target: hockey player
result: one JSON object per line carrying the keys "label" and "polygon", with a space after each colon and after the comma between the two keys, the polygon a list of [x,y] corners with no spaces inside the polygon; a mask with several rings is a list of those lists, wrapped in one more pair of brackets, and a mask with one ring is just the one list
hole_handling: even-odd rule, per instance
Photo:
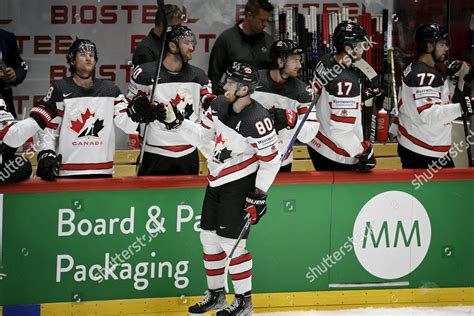
{"label": "hockey player", "polygon": [[254,91],[258,80],[258,71],[248,64],[236,64],[228,68],[223,79],[225,94],[212,101],[200,125],[188,119],[184,119],[182,114],[175,106],[168,104],[166,114],[160,119],[169,128],[180,134],[185,136],[196,146],[215,140],[214,155],[208,158],[209,182],[204,199],[201,218],[201,231],[200,236],[204,254],[204,262],[209,290],[202,301],[189,308],[191,314],[201,314],[210,310],[222,309],[216,315],[251,315],[252,311],[251,290],[252,266],[252,256],[246,249],[246,235],[239,244],[230,262],[229,270],[234,288],[235,298],[231,305],[226,307],[224,288],[226,277],[224,273],[226,260],[242,229],[246,212],[250,216],[252,224],[257,224],[266,211],[267,192],[279,169],[280,163],[280,155],[277,149],[277,137],[268,111],[261,105],[250,97]]}
{"label": "hockey player", "polygon": [[[296,130],[297,123],[304,115],[308,110],[312,96],[312,88],[297,78],[299,72],[302,67],[302,54],[303,52],[300,46],[292,40],[285,39],[274,42],[270,49],[270,55],[273,61],[273,65],[271,70],[259,70],[259,85],[256,92],[251,97],[269,109],[273,119],[275,128],[278,134],[278,148],[281,153],[285,152]],[[320,124],[316,122],[316,113],[311,113],[298,135],[298,140],[304,143],[310,142],[316,135]],[[281,164],[281,171],[291,171],[291,165],[293,158],[292,151]]]}
{"label": "hockey player", "polygon": [[[448,153],[451,145],[451,139],[452,121],[468,111],[468,105],[460,90],[453,87],[437,67],[437,63],[443,62],[449,49],[450,41],[448,33],[438,24],[433,23],[419,26],[415,35],[415,39],[419,56],[417,60],[408,65],[404,71],[399,100],[399,116],[395,123],[398,127],[397,137],[399,142],[398,151],[403,168],[428,168],[434,165],[440,167],[454,167],[454,163]],[[448,64],[448,73],[456,76],[458,81],[460,76],[467,75],[468,69],[463,74],[461,70],[468,67],[459,67],[457,62]],[[455,102],[450,101],[452,95]]]}
{"label": "hockey player", "polygon": [[315,90],[319,93],[319,85],[323,86],[320,97],[316,105],[318,119],[321,124],[317,135],[308,145],[308,150],[314,166],[316,170],[350,170],[367,171],[375,167],[375,158],[372,145],[368,142],[363,140],[361,117],[361,88],[360,77],[353,67],[353,62],[362,59],[364,44],[367,40],[367,34],[364,28],[354,22],[343,21],[335,28],[333,39],[337,54],[330,54],[323,56],[316,66],[314,84]]}
{"label": "hockey player", "polygon": [[30,117],[15,124],[13,115],[7,111],[7,106],[3,99],[0,99],[0,184],[12,183],[26,180],[30,177],[32,170],[30,161],[24,157],[15,155],[16,148],[20,146],[29,138],[36,134],[39,130],[51,125],[51,121],[57,114],[57,109],[53,103],[48,108],[38,107],[34,107],[30,112]]}
{"label": "hockey player", "polygon": [[119,89],[111,81],[94,78],[93,75],[98,58],[95,44],[86,39],[77,39],[71,46],[66,57],[72,77],[53,82],[46,95],[38,103],[39,107],[50,108],[54,103],[58,110],[58,116],[52,123],[51,128],[55,131],[40,131],[40,151],[38,155],[38,162],[37,175],[44,180],[53,180],[58,176],[54,173],[60,162],[58,158],[62,154],[62,163],[60,167],[59,177],[110,177],[113,172],[113,161],[115,150],[115,125],[127,133],[131,133],[135,131],[141,118],[150,110],[146,107],[140,108],[140,104],[133,104],[129,106]]}
{"label": "hockey player", "polygon": [[[212,98],[216,98],[211,93],[210,82],[203,70],[189,64],[196,45],[195,35],[187,26],[178,25],[168,27],[166,37],[166,52],[153,99],[157,103],[173,103],[186,118],[196,122],[201,121],[202,107],[206,107]],[[145,138],[144,153],[139,175],[168,175],[191,174],[197,175],[199,171],[199,156],[196,147],[190,144],[187,137],[170,131],[161,122],[155,121],[148,126]],[[128,99],[134,99],[141,104],[148,104],[148,98],[151,93],[156,71],[156,62],[141,65],[134,69],[127,95]]]}

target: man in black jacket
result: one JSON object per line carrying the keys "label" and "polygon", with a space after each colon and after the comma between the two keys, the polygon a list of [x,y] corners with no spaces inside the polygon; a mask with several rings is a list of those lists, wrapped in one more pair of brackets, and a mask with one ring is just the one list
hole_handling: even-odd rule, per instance
{"label": "man in black jacket", "polygon": [[[137,66],[145,63],[159,60],[161,53],[160,49],[162,40],[160,38],[163,28],[163,22],[161,18],[159,8],[156,13],[155,22],[155,26],[149,33],[137,46],[132,58],[132,62],[134,66]],[[181,25],[185,20],[185,16],[178,6],[170,4],[166,4],[165,7],[165,14],[168,26],[177,25]]]}
{"label": "man in black jacket", "polygon": [[12,86],[16,86],[23,82],[26,76],[28,68],[20,56],[16,41],[15,35],[0,28],[0,96],[2,96],[7,106],[8,110],[15,118],[17,117],[13,102]]}
{"label": "man in black jacket", "polygon": [[235,62],[246,63],[251,65],[258,69],[269,69],[272,63],[269,53],[273,40],[271,36],[264,31],[265,28],[274,8],[272,4],[267,0],[248,0],[245,9],[245,18],[234,26],[224,31],[217,39],[211,51],[209,64],[208,75],[213,85],[213,89],[214,93],[223,93],[222,86],[220,82],[221,77],[225,70]]}

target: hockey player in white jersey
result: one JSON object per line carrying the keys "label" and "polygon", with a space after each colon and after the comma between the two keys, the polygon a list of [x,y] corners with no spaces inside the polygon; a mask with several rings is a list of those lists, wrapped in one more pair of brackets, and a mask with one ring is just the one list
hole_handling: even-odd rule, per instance
{"label": "hockey player in white jersey", "polygon": [[53,82],[46,95],[38,102],[38,106],[48,108],[54,104],[58,110],[58,116],[52,121],[51,130],[40,131],[40,151],[38,155],[38,164],[37,175],[44,180],[54,180],[57,176],[55,172],[59,163],[58,157],[62,154],[62,162],[60,166],[59,177],[111,177],[113,170],[113,162],[115,151],[115,137],[114,124],[126,133],[132,133],[137,129],[138,123],[149,111],[147,105],[129,105],[117,86],[111,81],[94,78],[93,75],[98,58],[95,44],[85,39],[77,39],[71,46],[66,57],[71,76],[67,78]]}
{"label": "hockey player in white jersey", "polygon": [[353,62],[362,59],[364,44],[367,40],[367,34],[364,28],[353,22],[343,21],[335,28],[333,39],[337,54],[330,54],[323,56],[316,66],[315,71],[315,82],[313,86],[319,87],[319,83],[323,86],[321,96],[316,105],[318,119],[320,123],[320,127],[316,137],[308,145],[308,150],[314,166],[316,170],[334,171],[339,170],[350,170],[367,171],[375,167],[375,158],[372,144],[363,140],[361,116],[361,86],[360,77],[353,67]]}
{"label": "hockey player in white jersey", "polygon": [[[203,70],[188,63],[191,59],[196,45],[195,35],[187,26],[177,25],[168,27],[166,37],[166,52],[163,59],[163,63],[153,99],[157,103],[173,103],[186,118],[199,123],[204,109],[215,96],[211,94],[211,87],[210,82]],[[197,175],[199,171],[199,158],[197,148],[188,142],[187,137],[170,131],[161,122],[155,121],[148,125],[145,139],[143,160],[138,175],[169,175],[192,174]],[[126,97],[136,103],[148,104],[149,96],[152,92],[153,83],[156,76],[156,62],[141,64],[134,69],[132,77]]]}
{"label": "hockey player in white jersey", "polygon": [[[30,117],[15,124],[13,115],[7,111],[7,107],[3,99],[0,99],[0,184],[4,184],[17,182],[25,180],[29,178],[32,172],[31,164],[27,157],[15,155],[17,147],[21,146],[26,140],[34,135],[41,129],[51,126],[51,122],[57,114],[57,110],[55,105],[51,104],[47,107],[35,106],[30,112]],[[60,170],[54,170],[56,174]],[[26,155],[33,154],[27,152]]]}
{"label": "hockey player in white jersey", "polygon": [[[270,53],[273,63],[272,69],[268,70],[259,70],[259,84],[256,91],[251,97],[257,101],[269,110],[274,121],[274,125],[278,135],[278,147],[280,152],[284,153],[296,130],[298,123],[308,110],[312,97],[312,89],[297,77],[302,67],[302,55],[303,51],[299,45],[291,40],[285,39],[274,42],[271,47]],[[316,113],[314,112],[309,116],[298,135],[298,140],[304,143],[310,142],[316,135],[320,124],[316,120]],[[291,165],[293,158],[292,151],[281,164],[281,171],[291,171]]]}
{"label": "hockey player in white jersey", "polygon": [[211,140],[215,141],[214,154],[208,158],[209,173],[208,178],[209,182],[204,199],[200,224],[201,230],[200,236],[204,254],[204,263],[209,291],[202,301],[189,308],[191,314],[201,314],[210,310],[220,310],[216,315],[252,315],[251,291],[252,287],[252,256],[246,249],[246,235],[239,244],[230,262],[229,270],[235,293],[235,298],[231,305],[226,307],[224,287],[226,281],[225,268],[226,260],[242,229],[246,213],[250,216],[252,224],[256,224],[265,213],[267,192],[280,168],[280,155],[277,149],[277,137],[269,113],[261,104],[250,98],[255,89],[258,79],[258,71],[248,64],[237,63],[227,69],[223,79],[225,94],[212,101],[200,124],[186,118],[171,104],[167,104],[165,114],[160,119],[169,129],[186,136],[189,141],[196,146],[204,144]]}
{"label": "hockey player in white jersey", "polygon": [[[460,90],[455,88],[437,67],[445,60],[450,44],[450,39],[448,34],[440,25],[433,23],[419,26],[415,35],[415,39],[419,56],[417,60],[408,65],[403,74],[403,80],[398,104],[399,110],[398,118],[393,121],[397,127],[398,151],[403,168],[428,168],[435,165],[439,168],[454,167],[454,163],[449,155],[451,144],[452,121],[468,111],[468,105]],[[468,67],[458,67],[463,62],[453,62],[448,65],[448,73],[456,76],[457,80],[468,73]]]}

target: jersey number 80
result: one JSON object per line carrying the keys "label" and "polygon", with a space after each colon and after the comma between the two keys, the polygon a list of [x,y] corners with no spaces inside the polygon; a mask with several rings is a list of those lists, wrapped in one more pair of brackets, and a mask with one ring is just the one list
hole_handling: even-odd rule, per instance
{"label": "jersey number 80", "polygon": [[264,135],[273,130],[273,125],[271,119],[267,117],[263,121],[259,121],[255,123],[255,126],[257,130],[260,135]]}

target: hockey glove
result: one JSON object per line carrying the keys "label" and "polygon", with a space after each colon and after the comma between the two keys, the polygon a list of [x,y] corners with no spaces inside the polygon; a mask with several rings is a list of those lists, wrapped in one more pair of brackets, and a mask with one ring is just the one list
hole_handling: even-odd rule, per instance
{"label": "hockey glove", "polygon": [[217,96],[213,94],[206,94],[202,96],[201,101],[201,106],[204,110],[205,112],[208,109],[212,101],[217,98]]}
{"label": "hockey glove", "polygon": [[456,88],[453,96],[452,101],[456,103],[460,103],[462,111],[465,116],[468,116],[473,114],[473,110],[471,102],[470,97],[463,94],[463,93],[460,89]]}
{"label": "hockey glove", "polygon": [[132,120],[133,121],[137,123],[144,123],[146,118],[147,120],[151,119],[149,117],[151,108],[150,103],[147,97],[143,96],[135,96],[132,100],[127,108],[127,114]]}
{"label": "hockey glove", "polygon": [[266,202],[267,195],[249,192],[247,195],[246,200],[245,210],[250,216],[252,225],[257,224],[262,216],[265,214],[267,209]]}
{"label": "hockey glove", "polygon": [[323,87],[316,78],[316,75],[311,83],[311,87],[313,92],[313,98],[315,97],[319,98],[322,92],[323,88]]}
{"label": "hockey glove", "polygon": [[366,172],[374,168],[376,164],[376,160],[373,147],[371,143],[367,141],[363,141],[362,145],[364,149],[360,154],[355,157],[359,159],[359,160],[357,164],[357,168],[356,170],[360,172]]}
{"label": "hockey glove", "polygon": [[29,114],[31,118],[35,120],[41,129],[45,129],[46,127],[55,129],[59,125],[52,123],[52,120],[58,115],[58,111],[55,102],[48,103],[39,103],[31,109]]}
{"label": "hockey glove", "polygon": [[365,88],[361,96],[362,100],[362,102],[365,102],[375,97],[381,96],[385,94],[384,93],[383,89],[375,88],[367,88],[366,90]]}
{"label": "hockey glove", "polygon": [[55,151],[49,150],[43,150],[38,155],[38,159],[37,176],[44,180],[52,181],[59,176],[59,172],[62,159],[62,154],[56,155]]}
{"label": "hockey glove", "polygon": [[451,82],[454,86],[457,86],[459,79],[464,79],[467,74],[471,71],[471,65],[468,63],[463,61],[455,60],[447,63],[447,75],[448,75]]}
{"label": "hockey glove", "polygon": [[178,110],[176,106],[175,106],[170,103],[160,103],[157,107],[161,107],[165,110],[160,112],[164,114],[157,118],[157,119],[164,124],[165,124],[166,128],[169,130],[175,129],[180,127],[184,119],[182,113]]}
{"label": "hockey glove", "polygon": [[274,123],[275,130],[278,132],[283,129],[292,129],[296,126],[297,120],[297,112],[288,110],[273,108],[272,107],[269,111]]}

